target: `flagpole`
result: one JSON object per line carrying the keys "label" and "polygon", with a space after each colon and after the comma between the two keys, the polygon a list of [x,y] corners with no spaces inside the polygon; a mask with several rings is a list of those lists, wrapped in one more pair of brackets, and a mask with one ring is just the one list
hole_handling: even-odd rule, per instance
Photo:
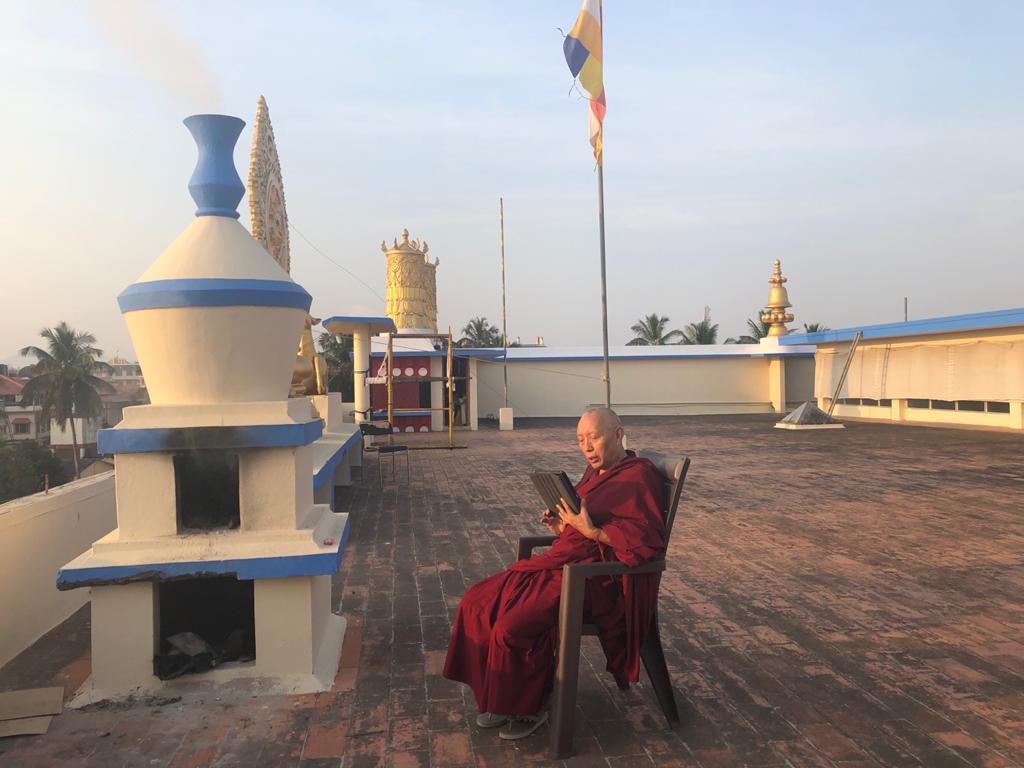
{"label": "flagpole", "polygon": [[[608,335],[606,271],[604,194],[603,175],[603,125],[601,125],[599,134],[601,145],[598,167],[599,236],[600,242],[601,268],[601,288],[603,343],[605,393],[606,408],[611,408],[611,392]],[[598,6],[599,20],[599,27],[603,45],[603,1],[599,0]]]}
{"label": "flagpole", "polygon": [[503,205],[503,198],[499,196],[500,230],[500,261],[502,285],[502,339],[504,351],[503,362],[504,390],[504,407],[508,409],[508,379],[507,358],[508,340],[507,333],[505,265],[504,242]]}
{"label": "flagpole", "polygon": [[607,303],[605,232],[604,194],[603,173],[603,150],[601,160],[598,166],[598,187],[599,231],[601,274],[601,308],[602,314],[603,348],[605,395],[606,407],[611,408],[611,393],[609,355]]}

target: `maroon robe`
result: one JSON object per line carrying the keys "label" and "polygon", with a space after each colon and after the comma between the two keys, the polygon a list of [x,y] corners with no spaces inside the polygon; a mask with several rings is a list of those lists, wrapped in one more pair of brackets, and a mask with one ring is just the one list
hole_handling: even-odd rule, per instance
{"label": "maroon robe", "polygon": [[[629,455],[602,474],[589,466],[576,488],[595,526],[599,526],[611,542],[611,547],[589,540],[568,524],[548,552],[521,561],[468,589],[457,611],[443,675],[471,686],[479,711],[512,716],[535,715],[541,710],[552,688],[557,642],[557,626],[563,564],[618,560],[632,567],[662,557],[665,549],[665,487],[663,478],[652,462]],[[586,621],[597,624],[609,671],[619,680],[639,680],[639,651],[654,614],[660,573],[629,577],[594,577],[587,580],[584,609]]]}

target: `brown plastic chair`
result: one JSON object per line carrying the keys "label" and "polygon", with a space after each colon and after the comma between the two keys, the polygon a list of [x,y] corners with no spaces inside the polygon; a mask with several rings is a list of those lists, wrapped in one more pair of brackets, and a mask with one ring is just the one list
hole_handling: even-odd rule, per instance
{"label": "brown plastic chair", "polygon": [[[551,748],[556,759],[564,759],[572,755],[579,668],[580,644],[582,635],[597,636],[597,625],[582,623],[585,581],[591,576],[659,573],[666,569],[666,560],[659,560],[633,568],[617,563],[568,564],[564,566],[560,601],[558,658],[550,707],[550,728]],[[670,727],[680,722],[678,711],[661,643],[657,611],[655,607],[655,613],[641,649],[641,659],[663,713]],[[668,507],[665,513],[667,547],[690,461],[687,457],[672,457],[652,451],[639,451],[638,456],[651,460],[664,476],[667,488]],[[534,548],[552,545],[557,536],[520,537],[516,553],[516,560],[529,558]]]}

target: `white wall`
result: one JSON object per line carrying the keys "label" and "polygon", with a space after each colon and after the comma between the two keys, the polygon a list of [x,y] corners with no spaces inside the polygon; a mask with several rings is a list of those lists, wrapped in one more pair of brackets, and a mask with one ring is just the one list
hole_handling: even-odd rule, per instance
{"label": "white wall", "polygon": [[814,385],[815,379],[815,360],[813,356],[785,357],[786,397],[787,404],[797,405],[807,401],[815,401]]}
{"label": "white wall", "polygon": [[[87,419],[75,418],[75,425],[77,442],[80,447],[86,444],[95,444],[97,440],[97,432],[100,426],[99,419]],[[66,430],[57,421],[50,421],[50,444],[54,446],[72,446],[72,437],[70,419],[66,424]]]}
{"label": "white wall", "polygon": [[47,494],[40,493],[0,505],[0,651],[0,667],[74,612],[89,600],[89,589],[79,589],[59,593],[55,585],[57,572],[66,563],[88,549],[92,544],[116,526],[114,472],[107,473],[58,486]]}
{"label": "white wall", "polygon": [[[768,357],[733,357],[706,359],[623,360],[611,362],[612,398],[615,409],[622,415],[659,415],[733,413],[766,413],[771,411],[769,392]],[[600,360],[537,361],[509,362],[509,399],[517,417],[577,416],[590,406],[604,403],[603,364]],[[481,417],[495,416],[502,404],[502,368],[500,364],[480,362],[478,381],[479,413]],[[813,399],[813,359],[787,361],[787,400]]]}

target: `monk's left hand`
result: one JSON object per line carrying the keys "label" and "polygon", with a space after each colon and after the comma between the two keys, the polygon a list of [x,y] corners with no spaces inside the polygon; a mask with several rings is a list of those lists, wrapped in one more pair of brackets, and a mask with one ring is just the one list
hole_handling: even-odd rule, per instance
{"label": "monk's left hand", "polygon": [[559,516],[564,523],[573,527],[588,539],[593,539],[597,536],[598,531],[593,524],[586,507],[586,502],[581,500],[579,514],[574,514],[563,497],[558,506],[558,510]]}

